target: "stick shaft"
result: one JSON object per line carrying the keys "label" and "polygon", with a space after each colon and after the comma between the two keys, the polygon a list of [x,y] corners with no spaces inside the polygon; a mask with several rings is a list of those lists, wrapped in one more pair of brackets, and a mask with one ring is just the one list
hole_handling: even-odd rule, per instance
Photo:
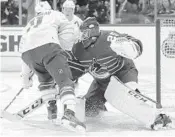
{"label": "stick shaft", "polygon": [[4,111],[6,111],[16,99],[17,95],[18,97],[19,95],[23,90],[25,88],[21,88],[19,91],[11,101],[4,109]]}

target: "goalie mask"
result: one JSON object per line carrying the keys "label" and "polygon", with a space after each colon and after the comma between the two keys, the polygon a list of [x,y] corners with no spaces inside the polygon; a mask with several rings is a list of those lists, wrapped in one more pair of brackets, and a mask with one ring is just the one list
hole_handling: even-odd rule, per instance
{"label": "goalie mask", "polygon": [[89,17],[85,20],[84,20],[80,27],[80,30],[82,34],[81,35],[81,41],[83,42],[84,48],[88,48],[91,44],[95,43],[96,39],[96,37],[98,37],[100,35],[99,24],[96,19],[95,17]]}

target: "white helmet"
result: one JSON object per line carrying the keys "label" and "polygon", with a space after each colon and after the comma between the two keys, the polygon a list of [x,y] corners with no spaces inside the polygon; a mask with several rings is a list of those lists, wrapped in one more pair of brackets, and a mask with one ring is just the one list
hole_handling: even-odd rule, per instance
{"label": "white helmet", "polygon": [[71,0],[66,0],[63,4],[63,8],[71,8],[75,9],[75,5],[73,1]]}
{"label": "white helmet", "polygon": [[51,7],[47,1],[42,1],[44,2],[39,2],[36,4],[35,11],[36,13],[40,13],[44,12],[48,10],[51,10]]}

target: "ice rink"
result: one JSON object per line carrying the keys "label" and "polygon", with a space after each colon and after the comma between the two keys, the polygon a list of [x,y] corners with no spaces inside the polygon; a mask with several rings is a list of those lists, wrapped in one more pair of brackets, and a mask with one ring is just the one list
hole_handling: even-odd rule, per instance
{"label": "ice rink", "polygon": [[[26,136],[31,137],[62,136],[100,136],[98,137],[107,136],[155,136],[165,136],[163,137],[171,136],[175,136],[175,129],[156,131],[152,131],[146,128],[140,123],[132,118],[116,110],[110,106],[108,106],[109,112],[101,114],[98,118],[91,118],[87,119],[86,123],[87,127],[87,133],[83,135],[69,131],[61,126],[56,126],[48,122],[46,118],[47,117],[46,108],[43,106],[34,112],[25,119],[34,123],[31,125],[16,123],[12,123],[6,120],[2,119],[0,121],[1,126],[0,137],[7,137],[11,136],[13,137]],[[118,27],[114,28],[110,26],[102,29],[114,29],[133,36],[136,36],[137,38],[142,40],[144,47],[144,51],[141,57],[135,60],[136,66],[138,68],[139,74],[138,78],[139,80],[139,88],[142,93],[150,97],[155,100],[156,96],[156,57],[155,53],[157,52],[155,45],[155,27]],[[173,116],[173,122],[175,122],[175,74],[174,70],[175,66],[175,60],[166,58],[162,56],[161,61],[161,98],[162,104],[165,109],[172,118]],[[21,88],[20,79],[20,72],[0,72],[1,76],[0,83],[0,108],[3,109],[12,99]],[[40,93],[37,89],[37,81],[35,76],[34,82],[34,86],[29,90],[25,90],[20,94],[12,105],[8,110],[9,112],[13,113],[17,112],[22,109],[31,102],[40,97]],[[6,70],[12,70],[20,67],[20,59],[17,57],[4,56],[2,59],[2,67]],[[81,79],[77,88],[76,91],[77,94],[82,94],[86,93],[90,83],[92,79],[87,75]],[[149,34],[146,38],[145,34]],[[59,124],[59,118],[58,121]]]}
{"label": "ice rink", "polygon": [[[3,119],[0,120],[1,127],[0,136],[3,137],[12,137],[27,136],[31,137],[48,136],[100,136],[98,137],[105,136],[163,136],[175,136],[175,129],[162,130],[158,131],[152,131],[146,128],[141,124],[128,116],[114,109],[110,106],[108,106],[110,112],[105,113],[96,118],[91,118],[87,119],[86,123],[87,127],[87,133],[83,135],[69,131],[59,125],[55,126],[47,121],[46,117],[47,117],[46,109],[43,105],[42,107],[38,109],[27,117],[26,120],[32,121],[36,124],[29,125],[20,123],[13,123]],[[1,84],[0,100],[1,108],[2,110],[11,100],[19,90],[21,86],[20,83],[20,72],[4,72],[0,74],[2,79]],[[34,76],[34,86],[29,90],[25,90],[19,95],[15,101],[8,110],[9,112],[14,113],[18,111],[31,102],[41,96],[38,90],[37,92],[37,87],[38,83],[36,81]],[[144,75],[144,69],[142,74],[139,78],[140,82],[140,88],[143,93],[155,99],[155,75],[150,73]],[[167,104],[166,105],[171,108],[167,109],[169,114],[175,118],[175,94],[172,89],[172,91],[162,94]],[[76,91],[77,94],[84,94],[87,90],[89,83],[92,79],[87,75],[79,81],[79,85]],[[167,98],[171,98],[167,101]],[[175,119],[172,120],[175,122]],[[36,122],[40,121],[40,123]],[[58,122],[59,124],[59,119]]]}

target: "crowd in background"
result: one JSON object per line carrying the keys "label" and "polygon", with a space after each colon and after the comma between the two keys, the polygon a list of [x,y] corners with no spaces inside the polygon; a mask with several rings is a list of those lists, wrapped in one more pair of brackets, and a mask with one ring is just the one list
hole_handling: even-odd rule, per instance
{"label": "crowd in background", "polygon": [[[152,23],[154,20],[154,0],[116,0],[116,23],[124,23],[128,24],[137,23]],[[88,17],[92,17],[92,16],[96,17],[100,24],[108,24],[110,21],[110,0],[73,0],[76,4],[75,14],[81,18],[83,20]],[[18,9],[19,11],[18,4],[18,0],[9,0],[6,2],[1,2],[1,25],[18,25],[19,23],[19,16]],[[158,12],[161,13],[167,12],[171,12],[172,10],[175,6],[175,0],[160,0],[158,4]],[[27,0],[21,0],[23,1],[22,6],[22,24],[25,25],[27,21],[27,9],[25,9],[25,6],[23,6],[26,1]],[[58,10],[62,11],[61,10],[62,8],[62,5],[65,0],[58,0],[57,6]],[[167,3],[162,3],[165,1],[170,1],[171,5],[170,6],[168,2],[168,9],[167,7]]]}
{"label": "crowd in background", "polygon": [[162,14],[170,14],[171,16],[171,14],[175,15],[175,0],[159,0],[161,1],[158,0],[157,3],[157,12],[159,15]]}
{"label": "crowd in background", "polygon": [[[19,10],[18,1],[14,0],[8,0],[7,2],[3,1],[5,2],[1,2],[1,25],[18,25],[19,23],[19,12],[18,14]],[[24,24],[26,24],[27,14],[27,8],[26,10],[23,6],[22,8],[22,19]]]}

